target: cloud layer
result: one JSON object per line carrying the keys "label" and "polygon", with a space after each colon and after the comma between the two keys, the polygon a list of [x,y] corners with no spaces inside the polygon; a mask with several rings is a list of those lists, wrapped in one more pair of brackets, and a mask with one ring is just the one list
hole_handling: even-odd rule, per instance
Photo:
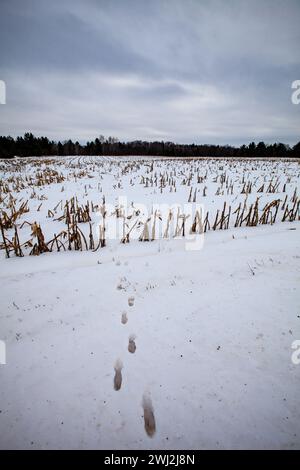
{"label": "cloud layer", "polygon": [[101,134],[118,136],[122,140],[144,139],[183,142],[239,144],[253,140],[282,141],[293,144],[300,140],[300,107],[291,103],[291,83],[300,77],[300,2],[296,0],[225,1],[175,0],[115,0],[111,1],[81,0],[50,2],[43,0],[0,0],[0,79],[5,80],[7,88],[7,104],[0,107],[0,134],[17,136],[27,131],[57,139],[73,138],[83,141],[92,139]]}

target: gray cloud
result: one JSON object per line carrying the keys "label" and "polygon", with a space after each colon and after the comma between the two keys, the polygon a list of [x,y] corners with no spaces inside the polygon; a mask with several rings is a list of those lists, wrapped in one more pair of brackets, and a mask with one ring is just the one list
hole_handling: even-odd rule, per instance
{"label": "gray cloud", "polygon": [[44,0],[2,0],[0,4],[0,79],[5,79],[7,86],[7,104],[0,107],[0,134],[19,135],[29,130],[37,134],[45,134],[56,139],[73,138],[83,140],[94,138],[101,133],[115,135],[122,139],[155,139],[182,142],[243,143],[251,140],[282,141],[293,144],[300,139],[300,107],[291,103],[291,82],[300,78],[300,35],[299,31],[300,7],[298,0],[209,1],[191,0],[156,0],[72,1],[48,2]]}

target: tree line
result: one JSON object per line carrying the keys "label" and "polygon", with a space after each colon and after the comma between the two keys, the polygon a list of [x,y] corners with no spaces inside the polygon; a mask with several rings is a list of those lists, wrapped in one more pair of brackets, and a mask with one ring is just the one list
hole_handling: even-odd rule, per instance
{"label": "tree line", "polygon": [[32,156],[54,156],[83,155],[111,155],[122,156],[133,155],[137,156],[200,157],[237,157],[254,158],[258,157],[267,158],[281,157],[279,158],[300,158],[300,141],[293,147],[282,143],[266,144],[263,142],[256,143],[252,142],[248,145],[244,145],[237,147],[226,145],[192,144],[179,144],[171,142],[158,141],[150,142],[138,140],[129,142],[120,142],[117,138],[111,137],[105,138],[101,136],[92,141],[81,144],[77,141],[68,140],[61,142],[52,141],[45,137],[36,137],[31,133],[25,133],[23,137],[0,136],[0,158],[11,158],[15,156],[23,157]]}

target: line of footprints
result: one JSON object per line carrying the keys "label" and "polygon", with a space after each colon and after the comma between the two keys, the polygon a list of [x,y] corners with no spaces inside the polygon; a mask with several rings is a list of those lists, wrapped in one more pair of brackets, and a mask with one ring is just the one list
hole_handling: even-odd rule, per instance
{"label": "line of footprints", "polygon": [[[154,412],[150,396],[144,394],[142,402],[144,413],[144,425],[147,435],[151,437],[155,434],[156,428]],[[115,364],[114,368],[115,372],[114,379],[114,388],[117,392],[121,389],[122,383],[122,370],[123,366],[122,361],[118,359]],[[130,335],[129,338],[128,349],[129,353],[134,354],[136,350],[135,335]],[[121,322],[124,326],[128,321],[128,317],[126,312],[123,312],[121,318]],[[135,300],[133,296],[132,296],[128,298],[128,303],[129,307],[133,307]]]}

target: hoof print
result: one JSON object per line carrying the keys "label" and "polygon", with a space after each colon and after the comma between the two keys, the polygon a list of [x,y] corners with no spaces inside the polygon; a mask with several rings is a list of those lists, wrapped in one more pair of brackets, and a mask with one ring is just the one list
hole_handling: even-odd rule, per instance
{"label": "hoof print", "polygon": [[132,296],[128,298],[128,304],[129,306],[133,306],[134,304],[135,298]]}
{"label": "hoof print", "polygon": [[126,324],[128,320],[127,313],[125,312],[122,313],[121,322],[122,324]]}
{"label": "hoof print", "polygon": [[122,361],[118,360],[117,361],[114,368],[115,372],[114,381],[114,389],[117,391],[121,389],[122,381],[122,371],[121,373],[123,366]]}
{"label": "hoof print", "polygon": [[129,337],[128,351],[131,353],[135,353],[136,349],[135,339],[135,335],[134,337],[133,335]]}
{"label": "hoof print", "polygon": [[149,437],[153,437],[156,431],[156,426],[154,412],[152,404],[150,397],[144,395],[143,398],[143,402],[142,402],[144,413],[144,424],[145,430],[147,434]]}

